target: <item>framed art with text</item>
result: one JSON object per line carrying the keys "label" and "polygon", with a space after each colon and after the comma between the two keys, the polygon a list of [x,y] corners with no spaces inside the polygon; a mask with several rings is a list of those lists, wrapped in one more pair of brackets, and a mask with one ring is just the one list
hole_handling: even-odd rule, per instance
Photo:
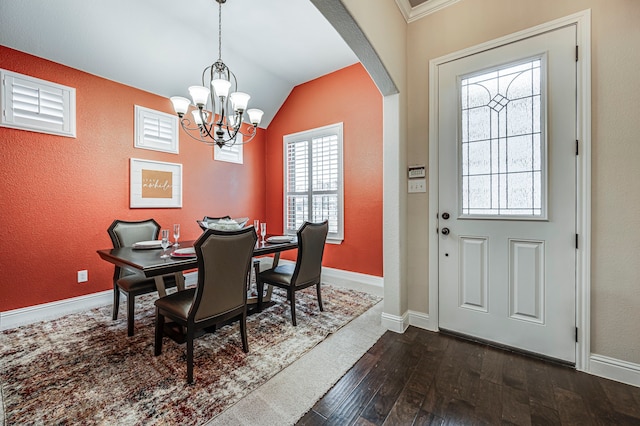
{"label": "framed art with text", "polygon": [[182,208],[182,164],[130,158],[130,208]]}

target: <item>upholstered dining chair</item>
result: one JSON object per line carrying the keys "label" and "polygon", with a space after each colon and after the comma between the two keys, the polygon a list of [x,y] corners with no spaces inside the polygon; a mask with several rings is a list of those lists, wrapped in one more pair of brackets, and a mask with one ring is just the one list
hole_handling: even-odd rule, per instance
{"label": "upholstered dining chair", "polygon": [[[210,229],[206,224],[211,221],[216,221],[222,219],[231,219],[231,216],[227,215],[226,216],[218,217],[204,216],[201,221],[197,221],[200,227],[204,231]],[[260,267],[260,259],[253,259],[253,267],[256,272],[256,283],[257,281],[257,273]],[[249,291],[250,284],[251,280],[251,276],[249,272],[247,279],[247,290]],[[257,233],[260,230],[256,230]]]}
{"label": "upholstered dining chair", "polygon": [[[127,298],[127,336],[133,336],[134,330],[135,297],[140,295],[157,291],[154,278],[147,278],[140,272],[134,271],[116,266],[114,272],[113,278],[114,294],[112,316],[113,321],[118,318],[120,293],[125,293]],[[153,219],[138,221],[114,220],[107,231],[111,239],[114,248],[131,246],[136,242],[156,240],[161,226]],[[174,275],[165,275],[163,279],[167,288],[176,286]]]}
{"label": "upholstered dining chair", "polygon": [[285,289],[290,303],[291,316],[293,325],[296,326],[295,299],[295,292],[311,286],[316,286],[319,309],[323,311],[321,295],[321,273],[323,252],[328,231],[328,220],[320,223],[305,222],[297,231],[298,247],[296,265],[290,264],[279,265],[273,268],[260,272],[257,279],[258,297],[258,310],[262,310],[262,304],[264,285],[268,284]]}
{"label": "upholstered dining chair", "polygon": [[246,278],[250,268],[253,251],[257,238],[254,231],[252,227],[234,231],[206,230],[194,244],[197,257],[198,271],[198,281],[196,287],[168,295],[155,301],[156,311],[156,320],[154,353],[157,357],[162,352],[165,318],[186,329],[187,373],[187,383],[193,383],[193,370],[194,340],[196,331],[211,327],[223,321],[239,318],[242,347],[245,353],[249,351],[246,329],[247,303]]}

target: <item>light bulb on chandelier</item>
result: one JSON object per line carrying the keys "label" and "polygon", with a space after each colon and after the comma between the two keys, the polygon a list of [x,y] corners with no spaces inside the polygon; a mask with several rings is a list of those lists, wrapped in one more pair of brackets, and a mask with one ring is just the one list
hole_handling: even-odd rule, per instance
{"label": "light bulb on chandelier", "polygon": [[[218,39],[219,43],[219,56],[217,61],[205,68],[202,74],[202,85],[188,87],[192,101],[184,97],[175,96],[170,98],[173,104],[174,109],[180,120],[181,126],[190,137],[210,145],[216,144],[220,147],[236,145],[236,137],[239,133],[248,138],[243,143],[249,142],[256,134],[256,130],[263,116],[263,111],[258,109],[247,109],[250,95],[237,91],[237,81],[235,76],[221,59],[221,13],[222,5],[227,0],[216,0],[219,5]],[[242,131],[243,119],[246,115],[250,124],[245,132]],[[192,110],[193,122],[187,114],[193,101],[194,108]],[[229,93],[233,85],[234,91]]]}

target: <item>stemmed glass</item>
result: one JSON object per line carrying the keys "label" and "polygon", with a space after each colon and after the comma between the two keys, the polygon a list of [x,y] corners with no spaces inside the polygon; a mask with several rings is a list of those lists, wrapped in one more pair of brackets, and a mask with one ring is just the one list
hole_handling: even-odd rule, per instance
{"label": "stemmed glass", "polygon": [[262,237],[262,242],[264,245],[265,241],[266,231],[266,226],[267,224],[263,222],[264,223],[260,223],[260,233]]}
{"label": "stemmed glass", "polygon": [[173,227],[173,236],[175,240],[174,247],[178,247],[179,246],[178,239],[180,235],[180,225],[178,224],[174,224]]}
{"label": "stemmed glass", "polygon": [[170,243],[169,240],[169,230],[167,229],[163,229],[162,231],[162,235],[161,246],[163,250],[163,255],[162,253],[161,258],[165,259],[170,257],[166,252],[167,248],[168,248]]}

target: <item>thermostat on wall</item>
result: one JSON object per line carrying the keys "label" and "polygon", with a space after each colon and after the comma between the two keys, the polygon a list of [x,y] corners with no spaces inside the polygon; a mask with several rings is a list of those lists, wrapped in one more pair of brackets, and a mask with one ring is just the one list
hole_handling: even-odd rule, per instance
{"label": "thermostat on wall", "polygon": [[425,166],[423,165],[415,165],[413,166],[409,166],[408,169],[408,179],[424,178],[426,177]]}

